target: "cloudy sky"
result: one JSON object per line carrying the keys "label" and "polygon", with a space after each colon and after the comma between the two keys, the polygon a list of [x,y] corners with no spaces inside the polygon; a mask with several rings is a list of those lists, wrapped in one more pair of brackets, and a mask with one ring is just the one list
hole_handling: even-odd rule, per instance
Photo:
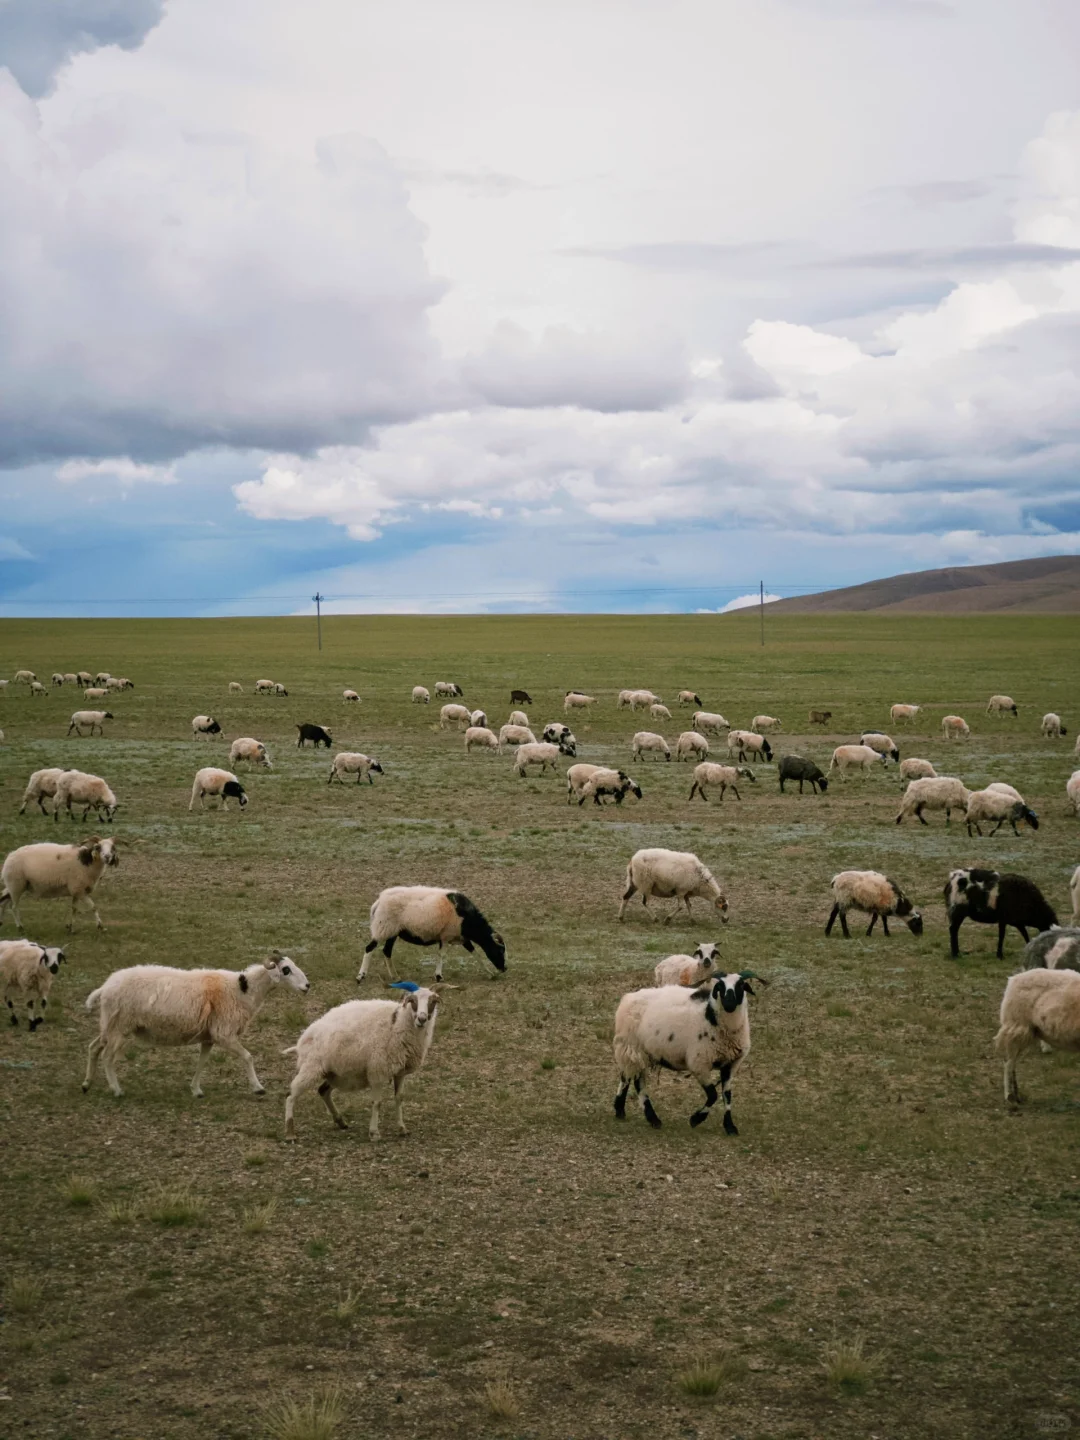
{"label": "cloudy sky", "polygon": [[758,584],[782,594],[926,567],[1080,550],[1080,5],[1068,0],[497,0],[0,0],[0,614],[291,613],[319,588],[335,610],[715,610]]}

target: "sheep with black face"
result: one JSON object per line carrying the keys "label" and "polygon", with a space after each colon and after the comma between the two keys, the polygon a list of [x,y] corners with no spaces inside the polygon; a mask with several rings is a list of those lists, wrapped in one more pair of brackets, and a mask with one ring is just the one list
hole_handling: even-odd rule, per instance
{"label": "sheep with black face", "polygon": [[441,980],[443,971],[443,947],[449,944],[461,944],[470,954],[479,948],[498,972],[506,970],[506,944],[471,900],[460,892],[435,887],[414,885],[389,887],[382,891],[371,906],[370,917],[371,934],[357,977],[358,983],[366,978],[371,952],[381,946],[388,970],[395,943],[399,939],[418,946],[438,946],[435,980]]}
{"label": "sheep with black face", "polygon": [[918,937],[923,931],[923,921],[920,913],[895,882],[879,872],[851,870],[838,873],[830,880],[834,902],[825,931],[826,936],[830,935],[836,920],[839,916],[843,938],[851,938],[846,919],[849,910],[856,910],[871,915],[866,934],[871,934],[879,917],[885,936],[889,935],[887,919],[891,914],[903,919],[912,933]]}

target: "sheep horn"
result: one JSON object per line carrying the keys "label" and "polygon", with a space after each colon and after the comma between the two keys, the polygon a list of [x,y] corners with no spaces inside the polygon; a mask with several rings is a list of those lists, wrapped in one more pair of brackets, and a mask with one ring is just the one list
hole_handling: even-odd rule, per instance
{"label": "sheep horn", "polygon": [[740,972],[740,978],[744,980],[756,980],[765,986],[771,983],[769,980],[753,971]]}

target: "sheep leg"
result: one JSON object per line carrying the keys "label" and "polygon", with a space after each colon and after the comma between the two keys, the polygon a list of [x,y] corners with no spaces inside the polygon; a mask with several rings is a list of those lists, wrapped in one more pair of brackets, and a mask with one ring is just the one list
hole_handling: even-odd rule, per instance
{"label": "sheep leg", "polygon": [[204,1093],[202,1088],[201,1081],[206,1059],[213,1045],[213,1040],[202,1040],[196,1064],[196,1069],[191,1084],[191,1092],[195,1098],[202,1098]]}
{"label": "sheep leg", "polygon": [[738,1135],[738,1130],[734,1122],[731,1111],[732,1097],[731,1083],[735,1065],[730,1062],[722,1062],[716,1067],[720,1072],[720,1079],[724,1102],[724,1119],[723,1124],[726,1135]]}
{"label": "sheep leg", "polygon": [[120,1097],[123,1093],[119,1080],[116,1073],[115,1064],[123,1044],[124,1037],[119,1036],[103,1043],[102,1064],[106,1079],[114,1096]]}
{"label": "sheep leg", "polygon": [[380,1106],[384,1097],[377,1088],[373,1087],[373,1094],[372,1109],[369,1124],[369,1139],[373,1142],[380,1140],[379,1117]]}
{"label": "sheep leg", "polygon": [[[914,813],[922,825],[929,825],[922,813],[923,809],[923,805],[918,805]],[[947,810],[947,825],[949,822],[949,813]]]}
{"label": "sheep leg", "polygon": [[399,1135],[404,1136],[408,1134],[407,1128],[404,1122],[403,1113],[403,1091],[407,1076],[400,1074],[393,1077],[393,1095],[394,1113],[397,1131]]}
{"label": "sheep leg", "polygon": [[644,1116],[652,1128],[661,1128],[662,1123],[660,1119],[652,1105],[651,1100],[647,1092],[646,1079],[640,1076],[634,1079],[635,1090],[640,1099]]}
{"label": "sheep leg", "polygon": [[34,1011],[35,1000],[31,998],[27,1001],[28,1021],[28,1027],[31,1033],[42,1023],[43,1015],[35,1018]]}
{"label": "sheep leg", "polygon": [[883,931],[886,937],[890,934],[887,922],[887,917],[883,914],[881,917]]}
{"label": "sheep leg", "polygon": [[[873,912],[871,919],[866,932],[867,937],[870,936],[874,928],[878,918],[877,912]],[[883,927],[885,927],[885,933],[887,934],[887,928],[883,919]]]}
{"label": "sheep leg", "polygon": [[625,1108],[627,1096],[632,1081],[624,1076],[614,1099],[614,1106],[615,1118],[619,1120],[625,1120]]}
{"label": "sheep leg", "polygon": [[348,1128],[348,1124],[336,1106],[332,1092],[333,1088],[330,1080],[324,1080],[318,1087],[318,1092],[337,1127],[341,1129]]}
{"label": "sheep leg", "polygon": [[954,919],[950,919],[950,950],[952,958],[958,958],[960,954],[958,938],[960,927],[966,917],[966,912]]}
{"label": "sheep leg", "polygon": [[1004,1066],[1004,1089],[1006,1103],[1020,1103],[1022,1098],[1018,1088],[1016,1069],[1016,1057],[1012,1055],[1006,1059]]}
{"label": "sheep leg", "polygon": [[88,1090],[95,1074],[98,1059],[104,1047],[104,1042],[99,1036],[90,1041],[88,1048],[88,1063],[86,1073],[81,1086],[84,1093]]}
{"label": "sheep leg", "polygon": [[11,1024],[17,1028],[18,1026],[18,1018],[13,1001],[9,994],[6,997],[6,1002],[11,1012]]}
{"label": "sheep leg", "polygon": [[689,1117],[690,1126],[695,1128],[706,1121],[711,1109],[718,1097],[717,1087],[711,1083],[702,1082],[702,1086],[705,1096],[705,1103]]}
{"label": "sheep leg", "polygon": [[839,904],[835,902],[830,915],[825,930],[826,938],[830,935],[836,920],[840,912]]}
{"label": "sheep leg", "polygon": [[[624,917],[625,908],[627,903],[637,892],[637,887],[632,881],[628,880],[627,884],[627,888],[623,894],[617,918],[621,921]],[[647,899],[643,895],[643,903],[647,903]]]}

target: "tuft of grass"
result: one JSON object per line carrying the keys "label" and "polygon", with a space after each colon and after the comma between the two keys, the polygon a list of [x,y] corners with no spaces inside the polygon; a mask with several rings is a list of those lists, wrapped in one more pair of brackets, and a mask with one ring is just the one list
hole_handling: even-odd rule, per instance
{"label": "tuft of grass", "polygon": [[336,1387],[303,1401],[288,1399],[276,1403],[264,1410],[264,1422],[269,1440],[333,1440],[347,1415],[343,1392]]}
{"label": "tuft of grass", "polygon": [[121,1200],[107,1203],[104,1208],[104,1212],[109,1223],[118,1227],[132,1225],[140,1219],[139,1207],[132,1201]]}
{"label": "tuft of grass", "polygon": [[278,1206],[276,1198],[270,1200],[245,1207],[242,1217],[242,1224],[246,1234],[259,1234],[267,1230],[275,1218]]}
{"label": "tuft of grass", "polygon": [[347,1291],[329,1311],[330,1316],[342,1326],[351,1325],[355,1317],[360,1304],[360,1295],[350,1287]]}
{"label": "tuft of grass", "polygon": [[318,1259],[323,1257],[328,1253],[329,1247],[329,1242],[324,1239],[313,1239],[306,1245],[305,1249],[308,1256],[313,1259]]}
{"label": "tuft of grass", "polygon": [[88,1208],[95,1203],[97,1196],[97,1189],[95,1184],[90,1178],[72,1173],[57,1187],[62,1199],[70,1208]]}
{"label": "tuft of grass", "polygon": [[482,1392],[483,1398],[489,1412],[493,1418],[501,1420],[511,1420],[517,1418],[521,1412],[521,1406],[511,1383],[504,1377],[486,1383]]}
{"label": "tuft of grass", "polygon": [[552,1057],[548,1056],[543,1058],[541,1062],[541,1069],[549,1071],[554,1070],[557,1066],[557,1061]]}
{"label": "tuft of grass", "polygon": [[257,1168],[266,1164],[268,1158],[265,1151],[257,1149],[245,1152],[242,1157],[243,1163],[247,1168]]}
{"label": "tuft of grass", "polygon": [[870,1387],[879,1363],[878,1356],[866,1355],[863,1336],[859,1335],[850,1341],[836,1341],[824,1351],[824,1367],[828,1382],[847,1396],[861,1395]]}
{"label": "tuft of grass", "polygon": [[727,1386],[744,1378],[748,1369],[747,1362],[740,1357],[731,1356],[712,1360],[697,1361],[676,1375],[676,1383],[685,1394],[697,1397],[711,1397]]}
{"label": "tuft of grass", "polygon": [[206,1211],[203,1203],[188,1186],[160,1186],[154,1193],[147,1207],[146,1213],[151,1220],[166,1227],[172,1227],[200,1223]]}
{"label": "tuft of grass", "polygon": [[41,1284],[29,1276],[16,1276],[10,1281],[7,1292],[7,1304],[12,1311],[19,1314],[29,1314],[39,1306],[43,1293]]}

